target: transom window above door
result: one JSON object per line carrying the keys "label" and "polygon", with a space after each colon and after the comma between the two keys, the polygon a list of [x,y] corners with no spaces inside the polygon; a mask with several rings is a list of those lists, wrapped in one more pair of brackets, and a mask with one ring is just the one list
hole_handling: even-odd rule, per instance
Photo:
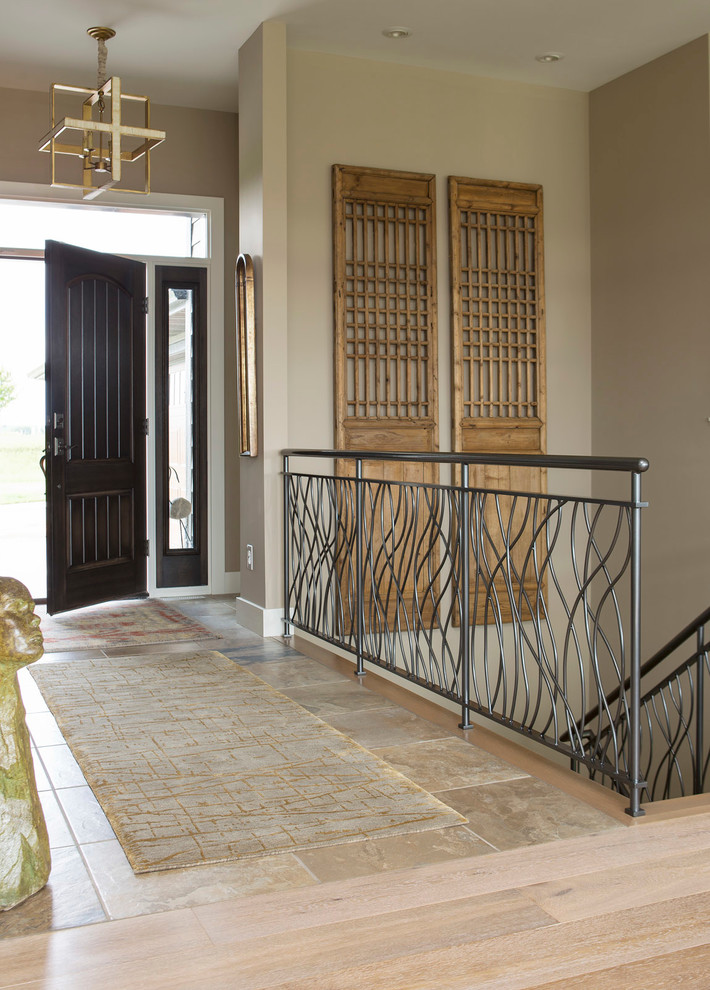
{"label": "transom window above door", "polygon": [[46,240],[59,240],[80,246],[112,253],[146,256],[186,258],[208,258],[208,214],[203,212],[174,212],[166,210],[131,209],[93,205],[0,200],[0,247],[23,250],[42,250]]}

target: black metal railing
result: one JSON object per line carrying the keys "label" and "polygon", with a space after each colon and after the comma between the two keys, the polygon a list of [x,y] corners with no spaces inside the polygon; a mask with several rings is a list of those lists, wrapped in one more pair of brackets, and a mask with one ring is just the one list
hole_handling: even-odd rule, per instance
{"label": "black metal railing", "polygon": [[[296,627],[354,654],[359,675],[367,662],[385,668],[461,705],[461,727],[470,728],[472,713],[481,714],[564,754],[591,773],[616,781],[630,797],[629,814],[641,815],[640,794],[646,784],[640,773],[640,554],[641,476],[649,465],[643,459],[399,453],[293,449],[284,452],[284,570],[286,634]],[[494,464],[520,468],[626,472],[631,478],[631,499],[621,500],[475,487],[470,484],[470,466]],[[396,480],[431,463],[453,473],[453,482]],[[328,458],[334,468],[328,473],[293,471],[292,459]],[[365,476],[375,462],[387,461],[386,480]],[[603,749],[589,745],[590,735],[604,739]]]}
{"label": "black metal railing", "polygon": [[[641,800],[661,800],[704,793],[710,783],[708,771],[710,764],[710,733],[705,732],[705,713],[710,711],[710,669],[706,628],[710,621],[710,607],[698,616],[640,667],[642,694],[640,700],[640,764],[642,776],[648,782]],[[603,765],[612,730],[609,724],[590,732],[589,725],[599,726],[598,710],[592,709],[585,718],[585,739],[587,751],[596,753]],[[629,792],[623,780],[608,779],[590,764],[582,764],[593,779],[598,779],[625,794]],[[613,731],[624,741],[630,730],[626,717],[623,713]],[[678,655],[687,654],[689,640],[695,648],[678,663]],[[613,705],[616,697],[613,693],[608,702]],[[628,689],[626,683],[617,690]]]}

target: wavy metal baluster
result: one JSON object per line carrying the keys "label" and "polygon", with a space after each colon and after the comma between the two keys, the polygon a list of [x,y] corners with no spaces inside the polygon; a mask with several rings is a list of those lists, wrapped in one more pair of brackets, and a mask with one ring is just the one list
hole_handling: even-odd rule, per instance
{"label": "wavy metal baluster", "polygon": [[461,613],[460,632],[462,645],[461,652],[461,716],[460,729],[468,729],[473,727],[470,716],[470,671],[471,663],[469,629],[471,624],[470,607],[470,560],[468,542],[470,519],[469,486],[469,473],[467,464],[462,464],[460,471],[461,477],[460,496],[460,532],[459,537],[461,568]]}

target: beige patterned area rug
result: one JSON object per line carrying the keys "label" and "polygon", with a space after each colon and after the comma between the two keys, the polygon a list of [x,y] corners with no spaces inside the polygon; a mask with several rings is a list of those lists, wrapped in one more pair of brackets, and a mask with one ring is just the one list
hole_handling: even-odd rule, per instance
{"label": "beige patterned area rug", "polygon": [[41,624],[45,653],[120,647],[128,647],[223,638],[160,599],[143,599],[98,605],[53,616],[42,616]]}
{"label": "beige patterned area rug", "polygon": [[366,750],[219,653],[201,652],[187,656],[155,655],[70,661],[36,665],[31,671],[115,831],[135,872],[142,873],[381,837],[460,824],[466,820]]}

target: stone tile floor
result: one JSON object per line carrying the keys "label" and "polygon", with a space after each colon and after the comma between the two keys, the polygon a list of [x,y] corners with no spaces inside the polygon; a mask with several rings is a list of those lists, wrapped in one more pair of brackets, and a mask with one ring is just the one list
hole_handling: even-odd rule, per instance
{"label": "stone tile floor", "polygon": [[[15,936],[206,904],[244,895],[273,892],[488,853],[623,827],[616,820],[488,753],[451,732],[408,711],[339,672],[275,640],[263,640],[237,624],[232,596],[170,601],[224,638],[212,641],[133,649],[131,654],[216,649],[249,669],[279,690],[367,748],[470,819],[465,825],[372,841],[358,842],[241,861],[135,876],[111,828],[27,669],[20,676],[37,771],[38,786],[49,830],[54,865],[48,886],[24,904],[0,915],[0,937]],[[51,654],[39,661],[48,663],[88,654]],[[102,651],[107,656],[124,655],[126,651],[118,648]]]}

